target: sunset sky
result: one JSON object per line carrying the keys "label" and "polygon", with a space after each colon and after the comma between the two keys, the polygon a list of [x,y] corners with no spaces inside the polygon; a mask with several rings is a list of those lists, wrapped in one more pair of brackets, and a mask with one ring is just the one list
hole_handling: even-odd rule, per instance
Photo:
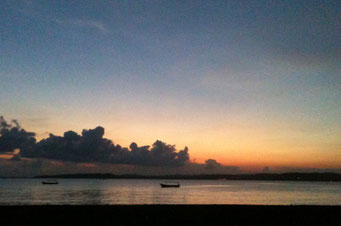
{"label": "sunset sky", "polygon": [[79,133],[84,129],[90,129],[100,126],[105,127],[105,137],[127,148],[133,140],[140,146],[153,144],[157,139],[175,145],[179,151],[188,146],[191,162],[203,163],[208,159],[214,159],[224,165],[247,167],[253,166],[323,168],[341,168],[341,1],[261,1],[155,1],[5,1],[0,3],[0,114],[8,120],[17,119],[27,131],[36,132],[38,140],[48,137],[49,133],[60,135],[69,130]]}

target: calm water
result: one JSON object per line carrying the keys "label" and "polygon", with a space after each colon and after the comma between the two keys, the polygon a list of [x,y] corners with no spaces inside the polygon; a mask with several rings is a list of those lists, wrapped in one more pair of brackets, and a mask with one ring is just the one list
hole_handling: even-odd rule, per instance
{"label": "calm water", "polygon": [[163,180],[128,180],[118,179],[114,180],[110,179],[106,180],[94,179],[60,179],[58,185],[41,185],[41,179],[0,179],[0,205],[25,205],[48,204],[148,204],[265,204],[286,205],[290,204],[297,205],[302,204],[325,205],[341,205],[341,183],[327,182],[277,182],[255,181],[224,181],[202,180],[176,180],[181,183],[181,188],[160,188],[160,183]]}

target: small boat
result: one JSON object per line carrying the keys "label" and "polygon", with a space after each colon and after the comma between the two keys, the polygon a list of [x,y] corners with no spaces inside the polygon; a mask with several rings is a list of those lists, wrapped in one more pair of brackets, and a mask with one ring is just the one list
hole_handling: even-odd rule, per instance
{"label": "small boat", "polygon": [[59,182],[55,180],[44,180],[46,181],[42,181],[42,184],[48,185],[46,184],[52,185],[59,184]]}
{"label": "small boat", "polygon": [[168,183],[160,183],[162,189],[163,188],[179,188],[180,186],[181,185],[177,182],[170,182],[172,183],[166,182]]}

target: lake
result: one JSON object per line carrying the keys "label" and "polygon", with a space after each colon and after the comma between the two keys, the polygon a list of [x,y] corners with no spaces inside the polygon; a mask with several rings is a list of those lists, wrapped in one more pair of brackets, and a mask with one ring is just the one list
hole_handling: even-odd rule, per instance
{"label": "lake", "polygon": [[279,181],[241,181],[199,180],[175,180],[181,184],[181,188],[161,188],[160,185],[165,180],[127,179],[59,179],[59,185],[45,185],[41,184],[42,179],[0,179],[0,205],[35,205],[50,204],[63,205],[67,204],[72,205],[106,205],[125,204],[129,205],[134,204],[245,204],[276,205],[341,205],[341,183],[335,182],[301,182]]}

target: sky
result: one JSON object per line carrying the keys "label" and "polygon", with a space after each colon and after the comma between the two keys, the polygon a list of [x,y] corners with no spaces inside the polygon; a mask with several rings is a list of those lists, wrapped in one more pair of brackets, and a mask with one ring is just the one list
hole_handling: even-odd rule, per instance
{"label": "sky", "polygon": [[140,146],[152,145],[157,139],[176,146],[179,151],[188,146],[191,163],[204,164],[207,159],[213,159],[223,165],[245,168],[282,167],[305,168],[341,168],[341,1],[264,1],[162,1],[28,1],[4,0],[0,6],[0,114],[8,120],[17,119],[26,130],[35,132],[37,140],[47,138],[50,133],[61,136],[66,131],[72,130],[78,133],[101,126],[105,128],[105,137],[126,148],[134,141]]}

